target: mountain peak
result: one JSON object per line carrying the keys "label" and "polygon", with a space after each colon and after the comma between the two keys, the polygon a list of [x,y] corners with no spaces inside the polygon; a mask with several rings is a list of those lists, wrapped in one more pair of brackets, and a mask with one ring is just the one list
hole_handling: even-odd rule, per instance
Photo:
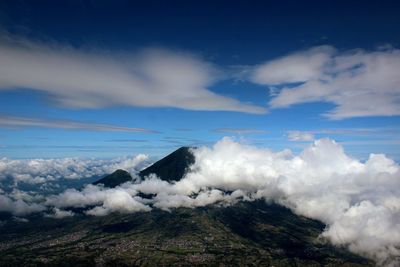
{"label": "mountain peak", "polygon": [[126,171],[121,169],[119,169],[97,181],[93,182],[94,185],[101,184],[102,184],[106,187],[114,188],[115,187],[121,184],[132,180],[132,177],[129,172]]}
{"label": "mountain peak", "polygon": [[[156,162],[147,168],[139,172],[139,176],[143,178],[151,174],[155,174],[161,179],[169,182],[173,181],[177,181],[183,178],[186,173],[189,166],[195,162],[195,158],[190,150],[194,147],[181,147],[165,157]],[[112,173],[93,183],[95,185],[102,184],[106,187],[113,188],[121,184],[132,180],[132,176],[126,171],[121,169],[118,169]]]}
{"label": "mountain peak", "polygon": [[169,182],[174,181],[178,181],[183,178],[186,173],[189,166],[195,162],[195,158],[191,150],[195,147],[181,147],[165,157],[151,165],[151,166],[143,170],[138,175],[143,178],[153,173],[153,174],[157,175],[161,179]]}

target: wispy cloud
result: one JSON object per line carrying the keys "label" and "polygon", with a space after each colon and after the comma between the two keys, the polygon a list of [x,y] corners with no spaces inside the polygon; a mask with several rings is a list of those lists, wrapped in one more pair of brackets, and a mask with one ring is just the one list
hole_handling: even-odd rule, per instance
{"label": "wispy cloud", "polygon": [[321,134],[342,135],[365,135],[382,134],[383,132],[387,132],[390,130],[391,132],[391,129],[379,128],[336,128],[332,129],[322,129],[307,131],[314,134]]}
{"label": "wispy cloud", "polygon": [[223,133],[240,134],[264,134],[268,132],[269,131],[259,129],[251,128],[218,128],[213,130],[216,132]]}
{"label": "wispy cloud", "polygon": [[151,129],[126,127],[113,125],[92,123],[88,123],[70,120],[58,120],[35,118],[22,117],[8,116],[0,116],[0,127],[8,126],[9,127],[32,127],[55,128],[77,130],[102,131],[125,132],[155,133],[158,131],[149,130]]}
{"label": "wispy cloud", "polygon": [[264,63],[257,67],[252,75],[252,81],[261,84],[276,85],[288,83],[305,82],[312,79],[317,79],[323,71],[325,65],[335,51],[334,47],[326,46],[319,46],[321,47],[316,47],[309,50],[296,53]]}
{"label": "wispy cloud", "polygon": [[376,116],[391,116],[400,115],[400,50],[389,46],[372,51],[367,51],[360,49],[341,52],[330,46],[321,46],[298,52],[277,59],[266,62],[254,68],[250,80],[256,83],[279,88],[279,91],[274,90],[274,95],[268,106],[272,108],[283,108],[302,103],[319,102],[325,102],[334,104],[335,108],[322,115],[334,120],[357,117]]}
{"label": "wispy cloud", "polygon": [[160,140],[160,141],[171,144],[183,146],[191,146],[195,145],[204,144],[205,142],[204,140],[194,139],[195,138],[181,137],[167,136]]}
{"label": "wispy cloud", "polygon": [[55,43],[47,44],[35,42],[29,40],[7,36],[0,39],[0,89],[12,90],[18,88],[24,88],[36,90],[47,93],[57,103],[65,107],[80,108],[99,108],[120,105],[144,107],[172,107],[193,110],[210,110],[231,111],[251,113],[266,113],[266,108],[245,103],[235,99],[217,94],[208,89],[219,79],[219,70],[212,64],[194,55],[188,53],[163,49],[149,49],[137,52],[128,52],[118,55],[109,51],[101,51],[94,49],[81,49]]}
{"label": "wispy cloud", "polygon": [[149,140],[137,139],[111,139],[109,140],[105,140],[105,142],[114,142],[131,143],[144,143],[149,142]]}
{"label": "wispy cloud", "polygon": [[176,128],[175,131],[182,132],[190,132],[194,130],[195,129],[187,128]]}
{"label": "wispy cloud", "polygon": [[308,132],[296,131],[288,131],[287,134],[288,140],[291,141],[302,141],[300,142],[307,141],[313,141],[315,138],[314,134]]}
{"label": "wispy cloud", "polygon": [[316,135],[323,136],[328,136],[326,135],[333,136],[339,135],[350,136],[371,136],[369,137],[375,136],[380,137],[384,136],[391,137],[397,137],[400,132],[398,129],[392,128],[333,128],[331,129],[326,129],[304,130],[291,130],[286,132],[289,141],[310,141],[314,140]]}

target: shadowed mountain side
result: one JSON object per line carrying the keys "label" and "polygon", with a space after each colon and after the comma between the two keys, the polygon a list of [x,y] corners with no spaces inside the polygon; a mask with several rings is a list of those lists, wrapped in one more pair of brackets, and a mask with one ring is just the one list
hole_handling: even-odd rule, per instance
{"label": "shadowed mountain side", "polygon": [[194,155],[190,151],[191,147],[182,147],[160,160],[155,163],[149,167],[143,170],[138,175],[143,178],[151,174],[155,174],[163,180],[171,182],[172,181],[177,181],[181,179],[185,175],[187,168],[195,162]]}
{"label": "shadowed mountain side", "polygon": [[113,188],[119,185],[129,181],[132,181],[132,177],[127,171],[119,169],[112,173],[113,174],[108,175],[101,179],[92,183],[93,185],[102,184],[106,187]]}
{"label": "shadowed mountain side", "polygon": [[[183,178],[189,166],[195,162],[194,155],[190,151],[191,147],[181,147],[172,153],[168,155],[160,160],[156,162],[147,168],[139,172],[139,175],[142,179],[151,174],[155,174],[163,180],[170,182],[173,181],[177,181]],[[92,183],[93,185],[102,184],[106,187],[113,188],[119,185],[132,180],[132,176],[128,172],[124,170],[119,169],[114,172]]]}

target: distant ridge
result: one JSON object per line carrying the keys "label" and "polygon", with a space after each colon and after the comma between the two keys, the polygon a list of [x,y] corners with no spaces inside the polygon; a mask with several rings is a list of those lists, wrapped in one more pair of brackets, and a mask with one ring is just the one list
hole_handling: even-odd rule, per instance
{"label": "distant ridge", "polygon": [[157,175],[161,179],[169,182],[173,181],[177,181],[183,178],[189,166],[195,162],[195,158],[191,151],[192,147],[181,147],[175,151],[158,161],[149,167],[141,171],[139,174],[140,177],[143,178],[153,173]]}
{"label": "distant ridge", "polygon": [[119,185],[132,180],[132,176],[126,171],[121,169],[119,169],[112,173],[113,174],[108,175],[101,179],[92,183],[93,185],[102,184],[106,187],[113,188]]}

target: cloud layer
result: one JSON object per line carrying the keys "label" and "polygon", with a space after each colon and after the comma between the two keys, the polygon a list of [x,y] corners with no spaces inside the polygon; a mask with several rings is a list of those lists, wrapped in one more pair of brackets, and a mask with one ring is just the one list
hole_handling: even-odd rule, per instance
{"label": "cloud layer", "polygon": [[264,108],[247,104],[231,98],[216,94],[207,89],[217,81],[218,77],[216,68],[211,64],[195,56],[186,53],[160,49],[149,49],[141,52],[116,55],[104,51],[79,49],[59,44],[45,44],[7,36],[0,39],[0,89],[7,90],[23,88],[41,91],[46,93],[57,103],[63,106],[73,108],[96,108],[120,105],[147,107],[173,107],[194,110],[212,110],[235,111],[253,113],[266,113]]}
{"label": "cloud layer", "polygon": [[251,80],[256,83],[281,88],[276,94],[269,103],[270,108],[282,108],[302,103],[317,102],[325,102],[335,104],[335,108],[323,115],[331,119],[339,119],[370,116],[389,116],[400,115],[400,50],[389,47],[374,51],[367,51],[359,49],[341,52],[330,46],[322,46],[291,54],[262,64],[254,69]]}
{"label": "cloud layer", "polygon": [[0,212],[9,212],[15,215],[20,216],[21,216],[36,212],[40,212],[46,210],[46,208],[43,204],[30,201],[25,201],[27,200],[13,198],[4,193],[0,193]]}
{"label": "cloud layer", "polygon": [[[127,213],[138,211],[147,211],[153,208],[169,209],[180,207],[197,207],[216,203],[226,205],[242,200],[264,199],[276,202],[289,208],[298,214],[324,222],[327,226],[321,237],[325,238],[334,244],[348,247],[351,251],[374,259],[383,264],[397,264],[400,254],[400,165],[382,154],[371,154],[367,161],[361,162],[348,156],[340,145],[329,139],[317,140],[296,156],[289,150],[277,152],[246,145],[236,142],[229,138],[224,138],[211,148],[203,147],[193,150],[196,160],[188,174],[181,181],[169,183],[154,176],[135,183],[127,183],[114,189],[110,189],[89,185],[81,191],[70,189],[61,194],[48,197],[45,205],[62,209],[69,207],[91,207],[86,213],[90,215],[103,215],[117,211]],[[150,200],[139,197],[138,192],[153,196]]]}
{"label": "cloud layer", "polygon": [[141,154],[138,155],[133,157],[124,157],[108,160],[77,158],[45,159],[30,159],[16,160],[5,158],[0,158],[0,180],[11,179],[15,183],[23,182],[33,184],[39,184],[62,179],[76,179],[89,178],[95,176],[100,176],[108,174],[118,169],[124,169],[133,173],[134,173],[146,166],[149,162],[148,156]]}

